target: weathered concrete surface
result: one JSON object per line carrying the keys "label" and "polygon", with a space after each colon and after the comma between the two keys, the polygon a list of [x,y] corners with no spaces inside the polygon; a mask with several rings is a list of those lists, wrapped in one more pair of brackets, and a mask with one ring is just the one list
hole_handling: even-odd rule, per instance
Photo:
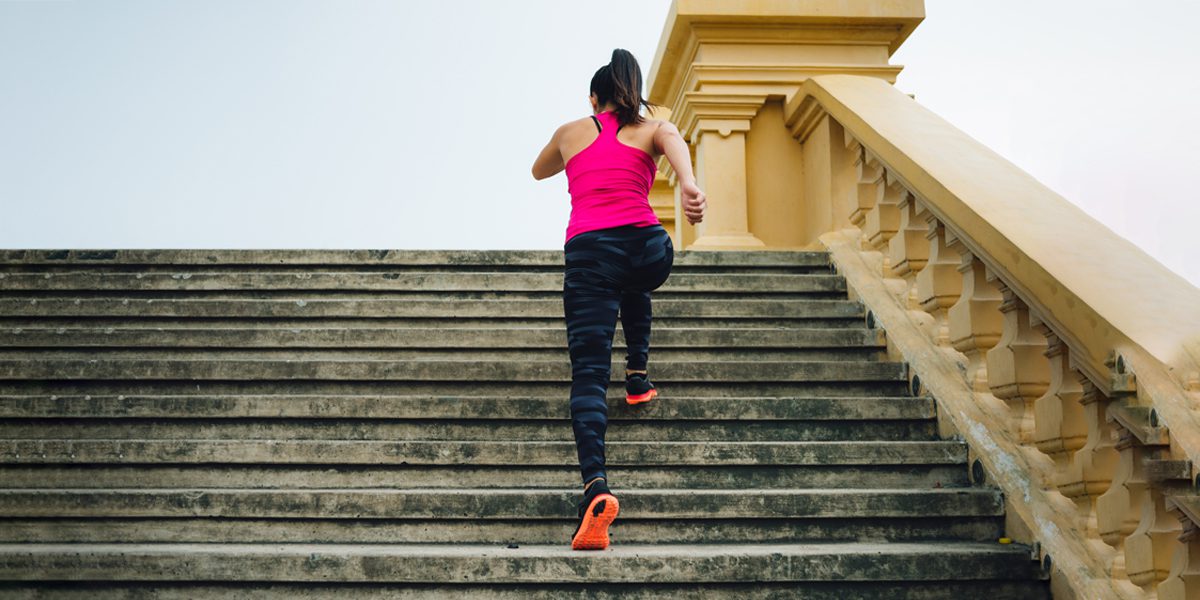
{"label": "weathered concrete surface", "polygon": [[[573,489],[554,490],[550,489],[415,489],[305,490],[220,489],[206,490],[171,489],[0,489],[0,511],[9,516],[182,516],[362,519],[395,517],[439,519],[560,518],[577,502],[578,492]],[[840,518],[858,516],[898,517],[999,515],[1002,508],[1000,495],[992,490],[969,488],[916,490],[808,490],[792,489],[626,490],[622,492],[622,519],[665,518],[681,519],[819,517]]]}
{"label": "weathered concrete surface", "polygon": [[[164,347],[154,348],[156,344],[128,344],[141,347],[140,351],[132,352],[111,346],[90,348],[85,344],[43,344],[38,348],[55,348],[38,352],[49,360],[78,358],[103,355],[108,358],[123,360],[138,360],[149,355],[148,350],[153,351],[155,361],[192,361],[201,358],[211,360],[256,360],[260,361],[283,360],[295,362],[334,361],[466,361],[480,363],[561,361],[568,348],[565,339],[561,348],[535,348],[477,349],[465,348],[399,349],[351,348],[345,349],[292,347],[285,344],[246,348],[224,349]],[[883,357],[882,347],[801,348],[786,349],[758,348],[737,349],[742,361],[782,362],[864,362]],[[655,363],[699,363],[723,361],[730,358],[731,348],[727,347],[654,349]],[[623,369],[627,350],[623,347],[616,347],[610,352],[611,360]],[[26,358],[19,352],[0,352],[0,360]]]}
{"label": "weathered concrete surface", "polygon": [[[0,417],[11,418],[59,417],[128,418],[170,418],[237,419],[259,417],[284,417],[358,419],[482,419],[561,420],[570,417],[563,409],[564,395],[560,392],[552,396],[517,395],[501,396],[457,394],[453,395],[237,394],[119,395],[102,394],[74,395],[0,395]],[[737,420],[741,426],[752,426],[761,421],[790,420],[825,420],[874,421],[904,419],[932,419],[936,416],[933,398],[904,396],[814,397],[727,397],[670,395],[671,401],[632,407],[625,403],[622,388],[609,397],[609,421],[710,420]]]}
{"label": "weathered concrete surface", "polygon": [[[93,520],[72,518],[45,519],[15,518],[6,520],[0,532],[0,543],[23,542],[135,543],[140,542],[305,543],[372,543],[559,544],[572,535],[576,523],[570,518],[542,519],[436,520],[418,519],[312,519],[286,522],[286,526],[276,519],[188,517]],[[923,541],[940,542],[948,539],[992,543],[1003,534],[1003,517],[984,515],[936,516],[929,517],[783,518],[678,520],[674,519],[619,519],[609,530],[615,544],[738,544]]]}
{"label": "weathered concrete surface", "polygon": [[[0,284],[8,291],[106,291],[139,292],[154,291],[315,290],[344,291],[349,289],[396,292],[410,290],[451,292],[477,290],[502,291],[562,291],[563,273],[449,272],[288,272],[248,271],[226,272],[200,271],[127,273],[82,270],[78,271],[32,273],[0,272]],[[676,273],[659,289],[663,292],[717,292],[730,291],[762,293],[845,293],[844,279],[832,274],[756,274],[752,273],[714,274]]]}
{"label": "weathered concrete surface", "polygon": [[[461,585],[443,584],[354,584],[353,597],[362,599],[421,600],[452,598],[466,600],[768,600],[793,597],[815,600],[957,600],[970,597],[985,597],[991,600],[1041,600],[1049,597],[1038,581],[978,580],[962,582],[828,582],[660,584],[548,585],[527,584]],[[258,599],[314,600],[346,597],[346,589],[335,584],[308,582],[297,584],[267,583],[246,583],[234,584],[204,583],[188,584],[130,583],[100,584],[89,582],[81,584],[65,583],[55,587],[54,597],[66,600],[132,600],[150,597],[165,600],[241,600],[248,596]],[[0,593],[15,600],[45,599],[39,588],[25,585],[0,583]]]}
{"label": "weathered concrete surface", "polygon": [[871,544],[833,544],[712,546],[626,545],[601,552],[580,553],[564,547],[527,545],[516,549],[487,546],[285,544],[281,545],[210,544],[94,544],[85,549],[70,545],[0,545],[0,578],[11,580],[64,579],[170,580],[185,576],[193,580],[354,581],[567,583],[574,582],[678,582],[863,580],[969,580],[1031,577],[1035,569],[1024,549],[994,544],[952,543],[935,546],[903,543]]}
{"label": "weathered concrete surface", "polygon": [[[483,362],[472,360],[445,360],[399,361],[372,359],[352,360],[307,360],[235,358],[156,359],[153,352],[128,351],[121,355],[45,351],[34,357],[0,358],[0,379],[157,379],[280,380],[295,379],[346,380],[489,381],[555,381],[570,383],[571,365],[568,357],[551,360],[520,360],[509,362]],[[841,362],[743,361],[677,362],[655,361],[655,381],[848,381],[906,381],[904,364],[875,361]],[[609,380],[624,383],[624,359],[613,358]]]}
{"label": "weathered concrete surface", "polygon": [[[271,395],[278,399],[296,397],[327,396],[390,397],[399,396],[430,397],[475,397],[544,398],[556,395],[565,400],[570,397],[563,380],[501,381],[480,380],[458,383],[442,381],[390,380],[322,380],[316,379],[228,381],[224,380],[80,379],[38,380],[0,378],[0,397],[17,396],[38,396],[54,401],[63,398],[96,396],[159,397],[181,398],[199,395],[211,397],[260,396]],[[897,379],[886,381],[817,381],[803,380],[781,381],[698,381],[684,380],[671,382],[669,388],[672,397],[702,397],[720,401],[753,398],[788,399],[853,397],[895,398],[909,393],[908,380]],[[615,381],[608,386],[607,397],[624,399],[624,387]]]}
{"label": "weathered concrete surface", "polygon": [[[459,298],[463,293],[442,293],[425,297],[418,293],[374,297],[360,293],[344,298],[335,297],[341,292],[325,292],[302,295],[291,293],[285,298],[222,298],[207,294],[202,297],[169,297],[143,298],[132,295],[114,294],[110,297],[90,295],[67,298],[36,295],[0,298],[0,315],[15,317],[84,317],[143,318],[152,317],[290,319],[338,318],[449,319],[434,326],[493,326],[497,323],[518,327],[526,319],[546,319],[558,324],[563,320],[562,291],[558,290],[541,294],[544,298],[510,299],[521,292],[505,293],[495,292],[479,293],[480,298]],[[773,319],[863,319],[865,312],[860,304],[843,299],[811,299],[747,297],[731,303],[727,298],[676,298],[656,292],[653,303],[654,318],[669,327],[678,319],[704,319],[696,325],[734,325],[711,321],[722,318],[753,319],[758,322]],[[472,318],[487,319],[478,323],[462,320]],[[430,325],[429,321],[421,320],[418,325]]]}
{"label": "weathered concrete surface", "polygon": [[[184,249],[35,250],[14,249],[0,251],[0,265],[20,265],[46,267],[79,265],[104,266],[154,265],[166,268],[176,268],[184,265],[265,268],[281,265],[303,266],[306,270],[324,266],[347,266],[358,267],[380,265],[399,266],[484,267],[490,268],[519,267],[562,267],[564,259],[562,250],[483,250],[333,249],[329,250],[299,249],[292,250]],[[828,253],[823,252],[774,250],[762,252],[719,253],[676,251],[674,266],[682,268],[702,267],[747,268],[778,267],[792,268],[829,267]]]}
{"label": "weathered concrete surface", "polygon": [[[265,418],[214,419],[199,414],[197,419],[152,420],[123,418],[118,420],[17,420],[0,423],[0,439],[125,439],[312,440],[377,440],[393,442],[399,440],[493,441],[499,439],[530,441],[571,441],[573,437],[568,418],[557,409],[554,414],[541,414],[531,417],[497,414],[494,418],[458,419],[398,419],[393,417],[360,419]],[[917,441],[935,438],[928,422],[915,417],[910,420],[878,420],[868,416],[843,415],[841,420],[764,421],[756,422],[693,420],[640,422],[626,410],[622,420],[611,420],[606,439],[615,443],[627,441],[692,442],[699,440],[714,442],[754,442]]]}
{"label": "weathered concrete surface", "polygon": [[[576,468],[563,466],[538,466],[384,465],[370,464],[348,465],[215,465],[208,463],[172,466],[136,464],[120,465],[85,463],[62,465],[36,463],[25,465],[9,464],[4,467],[0,488],[247,488],[264,489],[483,488],[492,489],[569,488],[579,483]],[[902,489],[955,488],[969,485],[965,463],[902,465],[748,465],[714,466],[680,465],[644,466],[610,466],[607,473],[625,489],[833,489],[846,490],[863,488]]]}
{"label": "weathered concrete surface", "polygon": [[[0,439],[0,455],[8,464],[51,463],[150,463],[173,464],[196,463],[346,464],[479,465],[578,465],[574,442],[418,440],[393,441],[371,440],[234,440],[200,439],[154,440],[129,439],[92,440]],[[967,447],[960,442],[946,441],[912,442],[809,442],[623,441],[605,445],[608,465],[832,465],[965,463]]]}
{"label": "weathered concrete surface", "polygon": [[[566,327],[385,327],[368,323],[353,327],[273,326],[267,322],[238,327],[193,325],[189,327],[91,326],[81,323],[59,327],[34,326],[0,328],[0,348],[78,346],[119,348],[123,346],[144,347],[224,349],[239,348],[329,348],[342,350],[357,348],[403,348],[426,353],[436,349],[471,349],[496,353],[497,358],[511,358],[498,350],[512,349],[525,353],[538,349],[550,350],[560,355],[567,346]],[[881,330],[828,328],[814,329],[767,329],[742,327],[698,328],[654,327],[653,334],[655,357],[661,357],[666,349],[681,351],[709,348],[721,349],[738,348],[746,353],[768,349],[790,350],[839,348],[877,350],[887,346]],[[617,327],[613,343],[615,352],[626,348],[624,332]]]}

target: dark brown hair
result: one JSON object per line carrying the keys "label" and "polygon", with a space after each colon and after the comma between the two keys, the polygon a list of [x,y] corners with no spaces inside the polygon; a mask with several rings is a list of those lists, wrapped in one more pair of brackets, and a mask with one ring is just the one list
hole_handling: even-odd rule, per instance
{"label": "dark brown hair", "polygon": [[626,50],[617,48],[613,51],[610,63],[598,69],[592,79],[590,89],[598,98],[598,104],[602,106],[610,101],[617,107],[615,113],[621,126],[642,123],[644,119],[640,114],[640,109],[643,105],[648,108],[655,105],[642,98],[642,74],[637,61],[633,55]]}

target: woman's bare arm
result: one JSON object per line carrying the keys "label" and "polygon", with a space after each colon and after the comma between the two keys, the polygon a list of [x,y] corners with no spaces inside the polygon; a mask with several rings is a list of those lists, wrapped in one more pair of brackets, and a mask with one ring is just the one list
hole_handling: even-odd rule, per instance
{"label": "woman's bare arm", "polygon": [[553,135],[549,143],[545,146],[536,159],[531,170],[533,177],[537,180],[541,180],[557,174],[565,168],[563,159],[559,148],[565,125],[559,127]]}
{"label": "woman's bare arm", "polygon": [[676,126],[668,121],[662,121],[656,130],[654,136],[654,147],[657,152],[666,156],[676,176],[677,183],[680,187],[682,208],[686,218],[693,225],[702,221],[706,207],[706,196],[697,186],[691,163],[691,156],[686,144]]}
{"label": "woman's bare arm", "polygon": [[666,155],[667,159],[675,173],[678,181],[682,182],[686,181],[695,182],[695,178],[692,169],[690,153],[686,144],[676,126],[668,121],[662,121],[655,131],[653,140],[655,149],[659,154]]}

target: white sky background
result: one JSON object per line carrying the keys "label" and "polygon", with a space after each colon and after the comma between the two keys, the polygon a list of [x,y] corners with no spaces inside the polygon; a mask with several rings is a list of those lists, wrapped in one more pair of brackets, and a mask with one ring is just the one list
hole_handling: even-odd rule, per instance
{"label": "white sky background", "polygon": [[[406,0],[0,0],[0,248],[561,248],[570,207],[564,175],[535,183],[528,169],[557,124],[588,114],[588,82],[616,46],[631,50],[649,71],[669,0],[544,0],[421,2]],[[1006,157],[1194,283],[1200,285],[1200,197],[1194,180],[1200,153],[1200,38],[1192,30],[1200,18],[1200,3],[1189,0],[1004,0],[926,0],[926,18],[892,60],[906,66],[897,87]]]}

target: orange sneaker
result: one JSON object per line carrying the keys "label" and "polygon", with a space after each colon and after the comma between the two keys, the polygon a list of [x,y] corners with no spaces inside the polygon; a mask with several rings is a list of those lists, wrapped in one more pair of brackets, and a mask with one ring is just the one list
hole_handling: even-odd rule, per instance
{"label": "orange sneaker", "polygon": [[580,523],[572,537],[572,550],[604,550],[610,545],[608,528],[619,512],[619,502],[606,485],[606,481],[602,479],[590,485],[579,506]]}
{"label": "orange sneaker", "polygon": [[653,383],[648,380],[648,376],[644,373],[631,373],[626,376],[627,403],[631,405],[647,402],[657,396],[657,391]]}

